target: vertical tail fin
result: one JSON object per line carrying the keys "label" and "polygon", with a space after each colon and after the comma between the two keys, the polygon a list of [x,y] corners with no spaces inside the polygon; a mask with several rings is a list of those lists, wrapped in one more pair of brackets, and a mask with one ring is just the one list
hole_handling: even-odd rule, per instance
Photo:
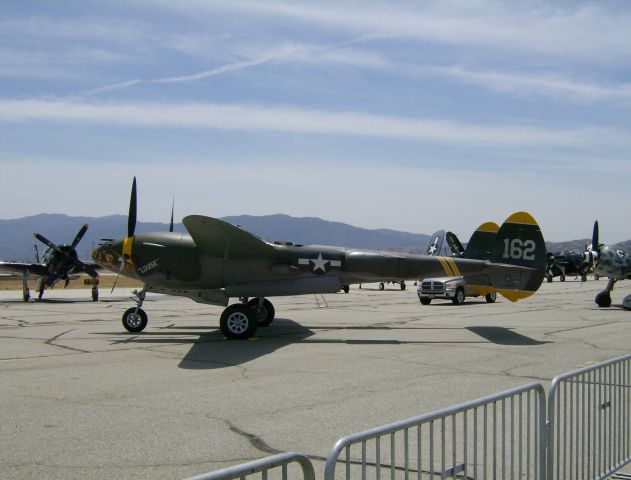
{"label": "vertical tail fin", "polygon": [[426,255],[435,256],[439,255],[442,247],[445,236],[445,230],[439,230],[432,235],[426,248],[425,253]]}
{"label": "vertical tail fin", "polygon": [[494,242],[500,229],[500,228],[495,222],[487,222],[480,225],[472,235],[467,245],[464,255],[465,258],[484,260],[488,260],[490,257]]}
{"label": "vertical tail fin", "polygon": [[[540,229],[534,218],[527,212],[518,212],[511,215],[502,225],[497,233],[492,245],[490,260],[492,264],[504,264],[495,266],[495,271],[491,276],[491,282],[503,296],[512,301],[526,298],[534,293],[542,283],[546,269],[546,249],[544,240]],[[508,269],[508,265],[527,268]]]}
{"label": "vertical tail fin", "polygon": [[458,238],[453,232],[449,231],[445,233],[446,240],[453,255],[459,257],[464,257],[465,250]]}

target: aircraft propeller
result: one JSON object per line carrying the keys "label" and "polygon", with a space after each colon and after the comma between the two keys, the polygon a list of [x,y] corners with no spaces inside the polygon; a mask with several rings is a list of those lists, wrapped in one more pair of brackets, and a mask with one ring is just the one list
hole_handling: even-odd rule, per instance
{"label": "aircraft propeller", "polygon": [[123,242],[123,247],[121,263],[120,267],[111,290],[112,293],[116,286],[120,276],[128,260],[131,260],[131,249],[136,226],[137,216],[137,192],[136,177],[133,177],[128,217],[128,225],[127,236]]}
{"label": "aircraft propeller", "polygon": [[583,256],[583,261],[591,267],[598,261],[600,254],[599,233],[598,221],[595,221],[594,224],[591,245],[588,246]]}
{"label": "aircraft propeller", "polygon": [[36,232],[32,235],[38,240],[56,252],[64,256],[76,266],[93,277],[97,277],[98,275],[96,271],[91,267],[82,262],[70,253],[75,251],[75,248],[87,230],[88,226],[86,223],[81,228],[69,248],[64,250],[52,242],[42,235]]}
{"label": "aircraft propeller", "polygon": [[172,204],[171,215],[169,228],[169,232],[173,232],[174,230],[174,199],[173,197]]}

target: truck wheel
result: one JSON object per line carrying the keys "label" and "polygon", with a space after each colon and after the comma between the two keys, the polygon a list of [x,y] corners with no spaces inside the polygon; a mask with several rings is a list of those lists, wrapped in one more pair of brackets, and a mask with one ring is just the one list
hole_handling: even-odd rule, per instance
{"label": "truck wheel", "polygon": [[431,302],[431,298],[420,298],[420,303],[423,305],[429,305]]}
{"label": "truck wheel", "polygon": [[462,287],[458,287],[456,290],[454,298],[452,299],[452,303],[455,305],[461,305],[464,303],[465,299],[465,295],[464,290]]}
{"label": "truck wheel", "polygon": [[487,303],[493,303],[496,301],[497,293],[495,292],[494,292],[487,294],[485,297]]}

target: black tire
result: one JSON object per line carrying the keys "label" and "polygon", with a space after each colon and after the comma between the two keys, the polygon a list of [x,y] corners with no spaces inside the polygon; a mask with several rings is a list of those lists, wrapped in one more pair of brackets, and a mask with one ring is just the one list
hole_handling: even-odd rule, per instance
{"label": "black tire", "polygon": [[98,301],[99,296],[98,289],[94,288],[92,288],[92,293],[91,291],[92,297],[92,301],[94,302]]}
{"label": "black tire", "polygon": [[595,301],[596,303],[599,307],[604,308],[610,307],[611,303],[611,299],[610,295],[606,292],[601,292],[596,296]]}
{"label": "black tire", "polygon": [[257,329],[258,325],[255,312],[251,307],[245,304],[233,304],[225,309],[222,313],[220,320],[220,329],[224,336],[230,339],[241,340],[247,339],[253,336]]}
{"label": "black tire", "polygon": [[423,305],[429,305],[431,302],[431,298],[420,298],[420,303]]}
{"label": "black tire", "polygon": [[464,290],[462,287],[458,287],[456,290],[454,298],[452,299],[452,303],[455,305],[461,305],[464,303],[465,299],[465,295]]}
{"label": "black tire", "polygon": [[30,298],[30,291],[27,287],[27,289],[23,291],[23,300],[24,302],[28,302]]}
{"label": "black tire", "polygon": [[348,294],[350,289],[349,285],[343,285],[342,287],[342,291],[346,294]]}
{"label": "black tire", "polygon": [[549,274],[547,274],[546,277],[547,282],[549,283],[553,282],[553,276]]}
{"label": "black tire", "polygon": [[600,276],[597,274],[594,275],[594,280],[599,280]]}
{"label": "black tire", "polygon": [[381,291],[385,289],[385,285],[382,281],[382,283],[379,283],[379,285],[378,289]]}
{"label": "black tire", "polygon": [[495,292],[493,292],[486,295],[485,294],[485,299],[487,303],[495,303],[497,297],[497,293]]}
{"label": "black tire", "polygon": [[581,275],[581,282],[583,282],[587,281],[587,276],[585,275]]}
{"label": "black tire", "polygon": [[400,284],[400,288],[403,292],[404,291],[406,290],[406,286],[405,282],[402,281]]}
{"label": "black tire", "polygon": [[133,333],[141,332],[147,326],[148,320],[147,314],[141,309],[136,309],[136,307],[132,307],[127,309],[123,315],[122,320],[123,325],[126,330]]}
{"label": "black tire", "polygon": [[566,275],[560,275],[559,279],[561,283],[562,282],[565,282],[566,277],[564,276]]}
{"label": "black tire", "polygon": [[275,310],[272,303],[268,300],[264,299],[261,307],[259,309],[259,298],[253,298],[246,304],[251,308],[255,314],[258,326],[262,327],[266,327],[270,325],[273,321],[275,317]]}

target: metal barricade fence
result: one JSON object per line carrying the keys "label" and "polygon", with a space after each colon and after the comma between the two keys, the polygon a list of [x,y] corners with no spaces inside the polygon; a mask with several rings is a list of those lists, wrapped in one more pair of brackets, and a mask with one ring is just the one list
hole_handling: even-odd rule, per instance
{"label": "metal barricade fence", "polygon": [[304,480],[315,480],[315,475],[313,466],[311,462],[304,454],[290,452],[276,455],[256,460],[243,464],[189,478],[188,480],[220,480],[245,479],[246,477],[260,473],[261,480],[269,480],[279,478],[282,480],[300,480],[295,474],[289,475],[289,468],[290,464],[296,463],[301,467],[302,471],[300,477]]}
{"label": "metal barricade fence", "polygon": [[[349,480],[353,478],[381,480],[411,480],[455,478],[462,475],[466,478],[485,479],[543,479],[545,474],[545,450],[544,446],[545,414],[545,393],[542,385],[534,383],[432,413],[347,436],[338,441],[328,456],[325,466],[325,480],[335,480],[339,477]],[[336,467],[339,463],[343,465],[336,477]]]}
{"label": "metal barricade fence", "polygon": [[631,461],[631,354],[558,376],[553,380],[548,394],[547,445],[547,480],[584,479],[599,479],[607,477]]}

